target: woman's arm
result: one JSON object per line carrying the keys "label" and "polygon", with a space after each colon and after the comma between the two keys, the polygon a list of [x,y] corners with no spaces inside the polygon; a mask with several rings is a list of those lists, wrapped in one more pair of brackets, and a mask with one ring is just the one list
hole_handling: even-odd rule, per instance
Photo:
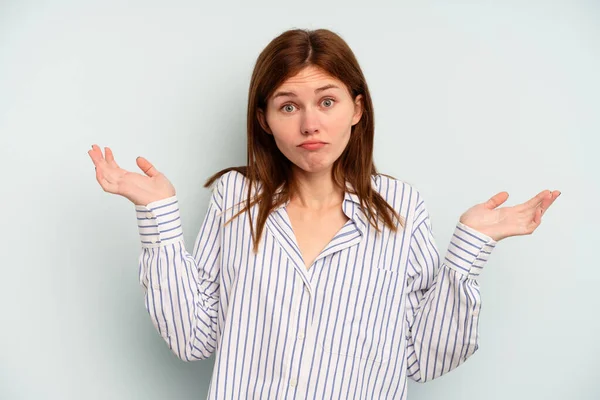
{"label": "woman's arm", "polygon": [[419,382],[425,382],[436,378],[452,370],[461,364],[478,349],[478,327],[481,298],[477,278],[497,242],[491,238],[459,222],[456,227],[444,258],[441,259],[435,241],[429,214],[422,197],[418,194],[414,225],[411,237],[407,282],[406,319],[408,340],[406,357],[407,373],[412,380]]}
{"label": "woman's arm", "polygon": [[145,206],[135,205],[142,248],[139,258],[139,281],[144,290],[146,308],[154,325],[175,355],[185,361],[206,359],[214,352],[217,342],[217,326],[219,310],[219,281],[221,245],[221,210],[223,187],[223,182],[221,178],[214,187],[207,212],[195,242],[192,254],[188,253],[185,246],[178,202],[176,196],[153,202]]}

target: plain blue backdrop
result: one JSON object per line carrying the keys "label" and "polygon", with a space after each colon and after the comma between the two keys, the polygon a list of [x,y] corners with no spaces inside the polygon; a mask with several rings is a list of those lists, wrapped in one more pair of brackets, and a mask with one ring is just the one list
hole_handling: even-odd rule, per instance
{"label": "plain blue backdrop", "polygon": [[507,206],[520,204],[544,189],[563,191],[533,235],[501,240],[480,278],[482,304],[479,351],[458,369],[428,384],[409,384],[409,399],[439,399],[588,399],[600,399],[599,338],[598,211],[600,164],[596,157],[600,127],[600,7],[597,2],[423,2],[255,1],[251,3],[168,1],[12,1],[0,3],[1,266],[0,283],[0,399],[203,399],[206,395],[214,359],[185,364],[173,356],[150,322],[137,278],[140,247],[133,205],[124,198],[104,193],[95,179],[94,167],[87,153],[92,143],[111,147],[121,167],[136,171],[135,157],[142,155],[168,176],[178,190],[187,244],[194,241],[207,207],[209,191],[202,188],[205,179],[219,169],[246,162],[245,114],[249,80],[256,57],[272,38],[289,28],[328,28],[340,34],[354,50],[370,85],[376,117],[375,161],[380,170],[417,186],[427,200],[439,249],[444,253],[456,222],[463,211],[505,189],[510,195]]}

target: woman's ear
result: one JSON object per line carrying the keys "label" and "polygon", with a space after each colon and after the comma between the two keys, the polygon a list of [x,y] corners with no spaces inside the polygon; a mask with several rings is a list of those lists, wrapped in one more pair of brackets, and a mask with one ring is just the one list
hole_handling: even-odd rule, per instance
{"label": "woman's ear", "polygon": [[352,124],[353,126],[359,122],[362,116],[363,110],[363,104],[362,100],[363,98],[362,94],[358,94],[360,95],[357,95],[354,101],[355,102],[353,119],[352,120]]}
{"label": "woman's ear", "polygon": [[263,110],[264,109],[258,108],[257,111],[257,118],[263,130],[268,134],[272,134],[271,130],[269,128],[266,120],[266,116]]}

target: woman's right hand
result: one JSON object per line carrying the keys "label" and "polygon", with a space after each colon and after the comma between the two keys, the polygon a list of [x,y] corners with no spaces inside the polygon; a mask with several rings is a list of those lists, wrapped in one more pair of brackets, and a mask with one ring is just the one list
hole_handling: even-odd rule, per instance
{"label": "woman's right hand", "polygon": [[136,158],[136,163],[146,175],[127,171],[119,167],[115,161],[111,149],[105,146],[106,158],[98,145],[92,145],[92,150],[87,151],[96,167],[96,179],[105,192],[116,194],[126,197],[136,205],[146,205],[152,202],[174,196],[176,192],[174,187],[169,180],[152,165],[149,161],[142,157]]}

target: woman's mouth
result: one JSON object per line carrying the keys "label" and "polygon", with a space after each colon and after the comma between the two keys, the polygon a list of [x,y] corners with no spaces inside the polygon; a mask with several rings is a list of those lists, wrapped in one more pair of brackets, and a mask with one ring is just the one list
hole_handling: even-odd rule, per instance
{"label": "woman's mouth", "polygon": [[328,143],[320,142],[306,142],[298,146],[308,150],[314,150],[319,149],[326,145]]}

